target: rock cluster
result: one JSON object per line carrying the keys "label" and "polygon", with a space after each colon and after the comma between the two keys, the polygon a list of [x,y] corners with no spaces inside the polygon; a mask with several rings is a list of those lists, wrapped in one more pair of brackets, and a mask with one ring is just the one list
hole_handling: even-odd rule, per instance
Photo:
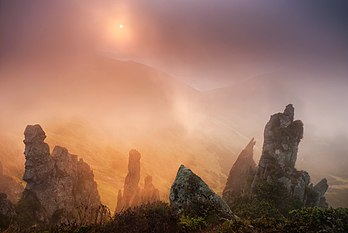
{"label": "rock cluster", "polygon": [[243,195],[249,193],[251,185],[252,179],[256,172],[256,164],[253,159],[253,149],[256,143],[253,138],[239,155],[236,161],[232,167],[229,174],[226,185],[223,191],[223,196],[224,200],[228,200],[232,196],[238,196]]}
{"label": "rock cluster", "polygon": [[[253,180],[249,189],[251,193],[253,192],[253,188],[264,183],[281,183],[287,189],[288,193],[291,198],[297,198],[302,202],[304,206],[313,206],[328,207],[324,196],[328,186],[326,178],[314,186],[310,182],[310,175],[305,171],[298,171],[295,167],[297,156],[299,143],[303,137],[303,123],[299,120],[294,120],[294,108],[291,104],[286,106],[284,112],[272,115],[264,130],[264,141],[262,153],[255,175],[250,175],[249,179]],[[226,186],[225,191],[239,193],[243,190],[248,189],[244,186],[247,179],[241,174],[245,174],[240,171],[253,164],[250,160],[250,155],[249,160],[242,162],[239,157],[231,170],[237,176],[239,176],[243,179],[239,182],[237,177],[234,178],[230,176]]]}
{"label": "rock cluster", "polygon": [[160,200],[159,192],[157,188],[153,185],[151,176],[146,176],[145,181],[144,188],[140,189],[139,185],[140,177],[140,164],[141,154],[136,150],[130,150],[129,155],[128,172],[125,180],[123,192],[119,190],[117,199],[117,203],[115,212],[117,213],[132,207],[138,206],[142,204],[151,203],[155,202]]}
{"label": "rock cluster", "polygon": [[24,206],[33,206],[26,211],[34,214],[35,221],[42,223],[48,223],[56,225],[67,223],[93,223],[101,221],[108,216],[107,209],[102,206],[93,173],[89,165],[75,155],[70,154],[66,148],[56,146],[53,151],[51,156],[49,146],[44,141],[46,137],[45,133],[40,125],[30,125],[26,127],[24,134],[25,154],[26,159],[23,180],[27,182],[20,204],[20,209]]}
{"label": "rock cluster", "polygon": [[200,216],[204,217],[213,216],[217,217],[220,219],[230,219],[234,217],[234,216],[228,205],[224,201],[224,200],[211,190],[207,184],[199,177],[190,170],[183,165],[181,165],[178,171],[174,182],[172,185],[170,192],[170,205],[177,214],[182,214],[190,216]]}
{"label": "rock cluster", "polygon": [[13,203],[17,203],[17,202],[20,198],[24,187],[12,177],[4,174],[3,169],[4,171],[1,161],[0,163],[0,193],[4,193],[7,195],[7,199],[11,201]]}

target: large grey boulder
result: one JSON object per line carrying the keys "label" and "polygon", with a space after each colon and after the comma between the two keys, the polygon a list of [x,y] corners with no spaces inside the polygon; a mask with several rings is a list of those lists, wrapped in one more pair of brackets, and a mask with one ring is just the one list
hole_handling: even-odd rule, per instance
{"label": "large grey boulder", "polygon": [[220,196],[219,196],[213,191],[209,187],[200,177],[195,174],[189,169],[182,165],[181,165],[177,173],[176,178],[170,189],[170,205],[173,210],[179,215],[197,216],[206,217],[216,217],[220,219],[230,219],[234,217],[233,213],[229,207]]}

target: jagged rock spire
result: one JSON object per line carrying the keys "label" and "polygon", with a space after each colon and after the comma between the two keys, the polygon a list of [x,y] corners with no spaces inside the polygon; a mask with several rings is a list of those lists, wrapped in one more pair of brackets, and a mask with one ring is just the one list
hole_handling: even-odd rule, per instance
{"label": "jagged rock spire", "polygon": [[253,137],[243,151],[239,155],[236,161],[232,167],[229,174],[226,185],[223,191],[223,196],[224,200],[228,201],[232,196],[237,196],[241,195],[250,191],[250,186],[254,175],[256,171],[256,164],[253,159],[253,150],[256,142]]}
{"label": "jagged rock spire", "polygon": [[134,199],[137,197],[137,193],[139,192],[140,170],[140,164],[141,154],[136,150],[131,150],[129,153],[128,173],[125,179],[123,197],[123,208],[126,208],[133,207],[137,201]]}
{"label": "jagged rock spire", "polygon": [[267,173],[268,166],[271,161],[275,163],[274,165],[279,166],[282,170],[289,168],[294,169],[297,158],[298,146],[300,142],[303,137],[303,125],[302,121],[298,120],[294,121],[294,110],[293,106],[289,103],[283,113],[278,113],[271,116],[270,121],[266,125],[264,132],[264,141],[262,153],[261,158],[259,164],[259,172],[263,173]]}
{"label": "jagged rock spire", "polygon": [[133,149],[129,153],[128,172],[125,180],[123,193],[119,190],[117,199],[117,203],[115,213],[121,212],[123,210],[143,204],[158,201],[160,200],[159,196],[159,192],[157,188],[156,189],[152,182],[152,177],[150,176],[145,177],[144,189],[140,189],[139,185],[140,177],[140,163],[141,155],[138,151]]}
{"label": "jagged rock spire", "polygon": [[[303,137],[304,130],[302,121],[298,120],[294,120],[294,105],[288,104],[283,113],[279,113],[272,115],[264,130],[264,141],[262,153],[254,180],[253,179],[252,187],[254,187],[265,182],[269,183],[276,182],[281,183],[287,190],[290,197],[297,198],[306,206],[327,206],[324,196],[327,189],[327,183],[325,179],[313,188],[310,182],[310,175],[305,171],[298,171],[295,167],[297,156],[299,143]],[[309,195],[310,192],[314,193],[316,195]]]}

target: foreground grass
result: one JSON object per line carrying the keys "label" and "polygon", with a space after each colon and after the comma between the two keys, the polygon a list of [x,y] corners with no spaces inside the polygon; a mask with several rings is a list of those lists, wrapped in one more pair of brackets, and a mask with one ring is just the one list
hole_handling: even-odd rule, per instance
{"label": "foreground grass", "polygon": [[167,204],[162,202],[158,202],[149,205],[145,205],[128,210],[116,215],[111,221],[103,225],[89,226],[61,226],[56,228],[46,229],[34,227],[23,229],[13,224],[8,228],[3,230],[3,232],[45,232],[62,233],[66,232],[81,233],[161,233],[199,232],[210,233],[216,232],[219,233],[270,233],[282,232],[305,233],[323,232],[334,233],[344,233],[348,232],[348,209],[344,208],[332,209],[307,208],[290,211],[287,217],[282,216],[272,217],[244,218],[212,223],[205,217],[176,216]]}

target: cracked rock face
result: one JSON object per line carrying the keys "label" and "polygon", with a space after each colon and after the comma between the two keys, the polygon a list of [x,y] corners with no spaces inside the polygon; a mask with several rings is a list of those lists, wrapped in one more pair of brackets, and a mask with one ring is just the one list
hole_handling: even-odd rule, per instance
{"label": "cracked rock face", "polygon": [[251,183],[256,171],[256,164],[253,158],[253,149],[256,143],[253,138],[248,144],[245,149],[241,152],[236,161],[232,167],[229,174],[226,185],[223,191],[223,199],[227,201],[233,196],[238,196],[243,195],[249,192],[250,190]]}
{"label": "cracked rock face", "polygon": [[25,147],[25,159],[26,157],[25,166],[25,172],[23,178],[23,180],[27,182],[26,190],[30,190],[33,186],[38,185],[51,177],[53,173],[54,165],[52,158],[51,158],[48,144],[44,142],[46,136],[43,130],[40,125],[34,125],[32,126],[27,126],[24,133],[25,137],[24,141]]}
{"label": "cracked rock face", "polygon": [[217,195],[214,191],[212,191],[204,181],[190,170],[183,165],[181,165],[177,173],[176,179],[172,185],[170,192],[170,205],[174,210],[177,214],[182,214],[190,216],[200,216],[204,217],[211,216],[218,216],[218,218],[225,219],[225,218],[230,219],[234,216],[228,205],[224,202],[222,198]]}
{"label": "cracked rock face", "polygon": [[274,161],[281,169],[294,168],[297,158],[298,146],[300,142],[303,137],[303,123],[299,120],[294,121],[294,109],[291,104],[286,106],[284,113],[279,113],[272,115],[270,120],[267,124],[264,131],[264,141],[262,154],[259,165],[260,172],[263,173],[267,172],[268,164],[270,160]]}
{"label": "cracked rock face", "polygon": [[36,221],[46,223],[57,225],[64,223],[74,222],[81,223],[92,223],[98,218],[100,213],[96,210],[100,209],[101,203],[93,173],[89,165],[75,155],[70,154],[66,148],[56,146],[53,151],[51,156],[49,146],[44,141],[46,137],[45,133],[40,125],[29,125],[25,130],[25,137],[24,141],[25,145],[25,172],[23,178],[27,183],[20,204],[33,203],[35,211],[31,209],[26,210],[34,213]]}

